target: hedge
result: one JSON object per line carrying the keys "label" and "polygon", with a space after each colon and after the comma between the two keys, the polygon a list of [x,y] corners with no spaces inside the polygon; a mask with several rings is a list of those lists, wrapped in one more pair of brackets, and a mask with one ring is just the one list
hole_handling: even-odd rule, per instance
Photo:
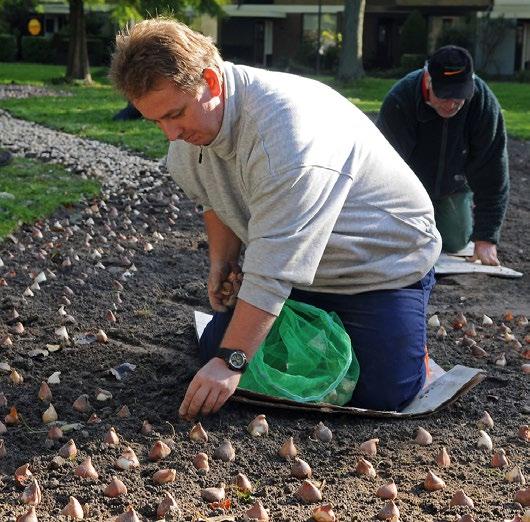
{"label": "hedge", "polygon": [[426,59],[426,54],[402,54],[400,61],[400,67],[407,73],[413,70],[418,69],[423,67]]}
{"label": "hedge", "polygon": [[11,62],[16,60],[17,48],[17,44],[15,35],[5,34],[0,34],[0,62]]}
{"label": "hedge", "polygon": [[[58,35],[53,35],[51,38],[47,37],[40,37],[24,36],[22,39],[22,62],[44,63],[66,64],[67,62],[69,39]],[[87,41],[88,52],[90,65],[98,66],[109,64],[111,43],[108,40],[96,38],[89,38]],[[10,61],[1,59],[2,55],[0,50],[0,61]]]}
{"label": "hedge", "polygon": [[426,52],[427,46],[427,38],[428,32],[426,20],[418,10],[414,10],[410,14],[403,25],[400,36],[400,49],[402,54],[421,54]]}
{"label": "hedge", "polygon": [[21,41],[22,55],[22,61],[36,63],[55,63],[56,59],[56,53],[50,38],[34,36],[23,36]]}
{"label": "hedge", "polygon": [[[87,38],[87,45],[90,66],[108,65],[110,61],[110,50],[111,46],[109,40],[98,38]],[[54,35],[53,40],[53,44],[56,51],[56,63],[61,64],[66,64],[68,53],[69,39],[70,38],[58,35]]]}

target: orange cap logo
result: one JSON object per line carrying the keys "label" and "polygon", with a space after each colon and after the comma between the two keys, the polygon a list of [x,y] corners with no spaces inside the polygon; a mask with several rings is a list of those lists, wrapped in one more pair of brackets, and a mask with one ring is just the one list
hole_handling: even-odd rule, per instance
{"label": "orange cap logo", "polygon": [[465,71],[465,67],[459,69],[450,71],[444,71],[444,76],[453,76],[461,73]]}

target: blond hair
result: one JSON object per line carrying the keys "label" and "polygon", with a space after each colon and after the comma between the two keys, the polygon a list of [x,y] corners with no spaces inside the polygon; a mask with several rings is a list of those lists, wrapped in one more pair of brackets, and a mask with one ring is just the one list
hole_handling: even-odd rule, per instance
{"label": "blond hair", "polygon": [[195,93],[202,82],[204,68],[214,68],[222,73],[222,60],[216,47],[208,37],[194,31],[184,24],[169,18],[158,17],[143,21],[118,33],[116,37],[116,46],[113,54],[109,75],[115,87],[129,100],[138,99],[157,87],[158,83],[165,79],[173,81],[178,89],[190,94]]}

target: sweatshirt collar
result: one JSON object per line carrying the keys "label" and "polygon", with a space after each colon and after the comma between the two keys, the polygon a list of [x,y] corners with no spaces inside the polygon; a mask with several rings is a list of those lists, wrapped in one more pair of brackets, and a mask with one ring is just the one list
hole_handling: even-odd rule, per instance
{"label": "sweatshirt collar", "polygon": [[223,66],[224,96],[224,106],[222,123],[219,133],[211,143],[204,148],[225,159],[229,158],[235,154],[235,145],[237,141],[237,134],[239,114],[239,110],[235,103],[235,91],[234,66],[229,62],[224,62]]}

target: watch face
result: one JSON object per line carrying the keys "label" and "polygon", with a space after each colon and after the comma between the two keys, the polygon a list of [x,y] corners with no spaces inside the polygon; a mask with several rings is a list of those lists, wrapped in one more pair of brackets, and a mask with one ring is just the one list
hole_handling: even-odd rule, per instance
{"label": "watch face", "polygon": [[246,357],[243,353],[239,352],[234,352],[230,355],[230,359],[229,361],[231,365],[235,368],[241,368],[245,365],[246,361]]}

